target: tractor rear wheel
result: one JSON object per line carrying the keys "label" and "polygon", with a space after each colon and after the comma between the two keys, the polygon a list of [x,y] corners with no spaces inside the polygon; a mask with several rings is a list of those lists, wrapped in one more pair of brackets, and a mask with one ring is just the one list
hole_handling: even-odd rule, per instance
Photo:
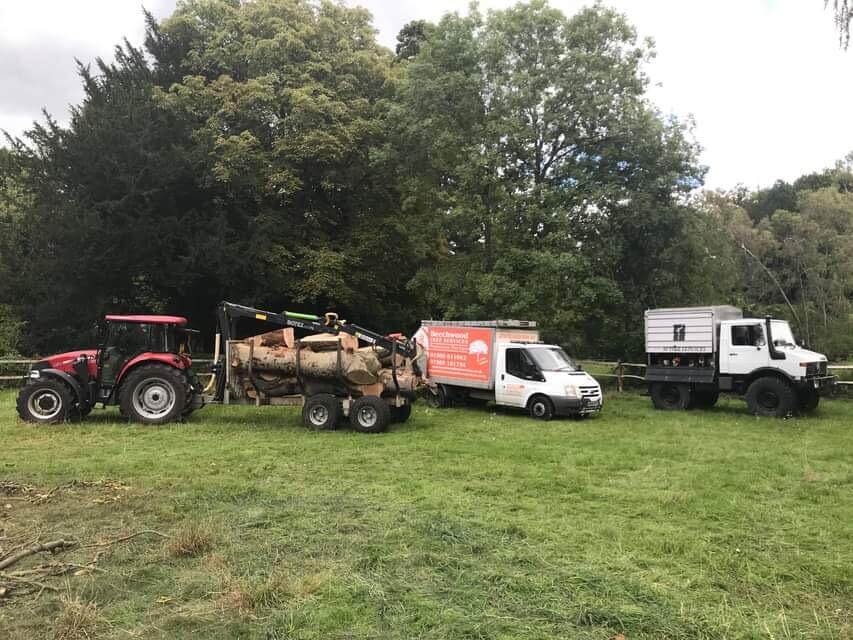
{"label": "tractor rear wheel", "polygon": [[350,412],[350,422],[355,430],[362,433],[378,433],[386,430],[391,420],[390,409],[384,400],[376,396],[363,396],[353,402]]}
{"label": "tractor rear wheel", "polygon": [[185,372],[163,364],[148,364],[139,367],[131,371],[121,385],[119,395],[122,414],[134,421],[146,424],[155,425],[179,420],[187,407],[189,386]]}
{"label": "tractor rear wheel", "polygon": [[67,421],[72,417],[72,391],[66,383],[56,379],[44,378],[38,381],[26,384],[19,393],[17,400],[17,412],[22,419],[29,422],[45,424],[55,424]]}

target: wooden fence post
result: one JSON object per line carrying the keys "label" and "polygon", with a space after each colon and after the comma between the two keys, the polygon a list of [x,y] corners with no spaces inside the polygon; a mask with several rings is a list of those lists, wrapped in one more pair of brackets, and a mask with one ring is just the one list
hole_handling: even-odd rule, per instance
{"label": "wooden fence post", "polygon": [[624,374],[624,365],[621,359],[617,363],[617,390],[620,394],[623,390],[623,386],[624,382],[623,378]]}

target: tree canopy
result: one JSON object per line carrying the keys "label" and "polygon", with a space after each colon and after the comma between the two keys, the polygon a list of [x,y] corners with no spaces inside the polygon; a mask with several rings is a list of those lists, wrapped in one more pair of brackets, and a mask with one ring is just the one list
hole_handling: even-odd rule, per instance
{"label": "tree canopy", "polygon": [[847,321],[850,280],[836,258],[848,249],[850,173],[842,167],[763,190],[695,196],[705,177],[690,124],[659,112],[649,98],[646,64],[654,52],[622,14],[596,4],[569,17],[542,0],[482,14],[476,8],[402,26],[395,52],[378,45],[369,13],[330,0],[186,0],[164,21],[147,14],[144,44],[120,43],[112,60],[78,67],[85,94],[66,127],[47,116],[0,155],[0,320],[0,349],[42,352],[84,344],[91,324],[107,311],[165,311],[187,315],[198,328],[210,329],[213,308],[221,298],[276,309],[334,310],[380,329],[413,331],[422,318],[472,319],[522,317],[539,321],[548,339],[562,343],[579,355],[628,356],[642,349],[642,310],[651,306],[727,303],[772,307],[780,302],[737,244],[746,242],[792,292],[805,334],[818,343],[832,339],[834,322]]}

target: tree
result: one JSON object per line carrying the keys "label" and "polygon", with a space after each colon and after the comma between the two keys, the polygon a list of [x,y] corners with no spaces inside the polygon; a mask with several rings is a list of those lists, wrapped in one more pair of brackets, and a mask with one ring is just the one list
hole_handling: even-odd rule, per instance
{"label": "tree", "polygon": [[397,43],[395,48],[395,52],[398,60],[408,60],[414,57],[419,53],[422,43],[428,39],[432,26],[431,24],[424,20],[414,20],[404,25],[397,35]]}
{"label": "tree", "polygon": [[[638,43],[634,30],[620,14],[597,6],[569,18],[544,2],[538,1],[491,13],[485,20],[474,9],[467,16],[445,15],[407,67],[401,90],[400,139],[407,182],[405,203],[431,228],[440,227],[447,243],[437,262],[422,269],[414,281],[427,295],[436,315],[487,317],[512,312],[540,319],[546,331],[558,339],[591,343],[598,352],[619,355],[637,347],[642,306],[652,302],[682,299],[687,290],[673,277],[662,287],[661,278],[691,267],[684,254],[671,250],[686,233],[687,211],[680,200],[702,180],[703,170],[695,162],[696,150],[684,125],[661,116],[648,104],[643,63],[652,54],[649,43]],[[627,341],[614,340],[613,335],[627,335]]]}
{"label": "tree", "polygon": [[25,349],[42,352],[87,342],[90,324],[106,311],[170,311],[190,316],[203,329],[211,327],[214,304],[224,297],[275,308],[302,304],[314,310],[329,306],[390,329],[398,325],[413,300],[405,285],[412,276],[407,221],[397,215],[397,197],[384,122],[393,96],[392,53],[376,44],[368,12],[331,2],[313,3],[306,0],[263,0],[247,4],[229,0],[189,0],[161,24],[146,14],[147,33],[144,50],[125,43],[116,49],[114,64],[97,60],[94,69],[79,67],[86,96],[64,129],[49,118],[16,143],[13,154],[34,200],[19,225],[17,250],[1,256],[5,267],[21,275],[8,284],[9,299],[18,300],[27,324]]}

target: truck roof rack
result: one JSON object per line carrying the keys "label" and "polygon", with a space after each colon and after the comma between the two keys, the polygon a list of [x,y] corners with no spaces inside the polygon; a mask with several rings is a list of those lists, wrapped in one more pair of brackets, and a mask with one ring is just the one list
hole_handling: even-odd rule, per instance
{"label": "truck roof rack", "polygon": [[472,321],[450,320],[452,321],[428,320],[423,320],[421,324],[424,326],[447,326],[470,327],[495,328],[536,328],[536,321],[504,319],[502,320]]}

